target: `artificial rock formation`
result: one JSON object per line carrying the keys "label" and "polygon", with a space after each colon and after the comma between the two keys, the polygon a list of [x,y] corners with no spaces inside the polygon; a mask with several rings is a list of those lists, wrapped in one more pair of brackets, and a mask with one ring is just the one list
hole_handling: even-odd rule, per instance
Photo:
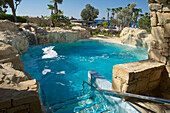
{"label": "artificial rock formation", "polygon": [[20,113],[30,112],[33,113],[41,113],[41,104],[39,96],[39,86],[36,80],[32,80],[32,79],[28,73],[24,71],[24,64],[21,60],[19,54],[23,54],[22,53],[27,51],[29,44],[28,40],[24,33],[13,23],[7,20],[0,20],[0,113]]}
{"label": "artificial rock formation", "polygon": [[168,0],[148,0],[151,17],[152,34],[154,39],[151,44],[151,48],[149,52],[149,59],[153,59],[153,60],[161,62],[165,64],[166,65],[165,68],[163,75],[162,73],[162,78],[161,87],[162,91],[164,94],[164,96],[170,99],[170,94],[169,94],[165,92],[170,92],[170,1]]}
{"label": "artificial rock formation", "polygon": [[170,99],[170,1],[168,0],[148,0],[151,18],[152,34],[152,40],[150,44],[149,54],[149,58],[148,60],[131,63],[124,64],[113,66],[113,81],[112,83],[113,89],[118,91],[125,92],[140,94],[152,96],[155,96],[163,98]]}
{"label": "artificial rock formation", "polygon": [[127,27],[125,27],[122,31],[120,35],[121,41],[124,45],[125,44],[136,46],[138,47],[149,48],[150,46],[150,44],[152,40],[153,39],[151,34],[148,34],[146,30],[133,28]]}
{"label": "artificial rock formation", "polygon": [[161,75],[163,71],[164,67],[164,65],[165,64],[150,60],[146,60],[137,62],[131,63],[129,63],[117,65],[113,67],[113,89],[117,91],[126,93],[126,92],[130,93],[143,94],[152,96],[156,94],[153,94],[152,92],[154,89],[159,87],[161,80]]}
{"label": "artificial rock formation", "polygon": [[38,41],[38,42],[41,46],[43,44],[56,43],[69,43],[77,41],[81,39],[88,39],[90,36],[89,32],[85,29],[80,27],[76,27],[75,29],[74,26],[71,30],[67,30],[59,28],[46,28],[46,30],[44,29],[37,29],[36,33]]}
{"label": "artificial rock formation", "polygon": [[78,26],[74,27],[71,29],[67,29],[56,27],[38,27],[38,26],[34,24],[30,24],[24,23],[19,25],[20,29],[25,29],[24,31],[29,40],[29,44],[32,45],[36,45],[36,40],[39,45],[42,45],[52,43],[68,43],[75,42],[82,39],[88,39],[90,36],[89,32],[85,29]]}
{"label": "artificial rock formation", "polygon": [[39,25],[44,24],[42,25],[50,26],[51,24],[51,20],[49,18],[45,18],[33,17],[28,16],[24,16],[22,17],[26,18],[28,23],[34,23]]}
{"label": "artificial rock formation", "polygon": [[151,14],[151,18],[152,34],[154,38],[154,40],[151,44],[151,50],[150,48],[149,58],[158,61],[162,62],[168,66],[170,66],[170,2],[167,0],[148,0],[149,4],[150,14]]}

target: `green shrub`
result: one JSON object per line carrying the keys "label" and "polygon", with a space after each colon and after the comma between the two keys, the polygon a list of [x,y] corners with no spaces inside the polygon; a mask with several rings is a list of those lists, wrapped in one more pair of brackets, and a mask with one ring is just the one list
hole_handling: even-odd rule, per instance
{"label": "green shrub", "polygon": [[105,21],[101,24],[105,27],[108,27],[110,25],[108,21]]}
{"label": "green shrub", "polygon": [[115,34],[117,35],[115,36],[120,38],[120,34]]}
{"label": "green shrub", "polygon": [[96,33],[94,32],[92,32],[92,35],[96,35]]}
{"label": "green shrub", "polygon": [[[6,19],[12,22],[14,22],[14,18],[13,15],[2,13],[0,13],[0,20],[5,20]],[[27,21],[25,18],[18,16],[17,17],[17,22],[26,23]]]}
{"label": "green shrub", "polygon": [[97,29],[95,31],[96,36],[98,34],[99,34],[100,31]]}
{"label": "green shrub", "polygon": [[72,27],[76,26],[76,24],[71,24],[70,27]]}
{"label": "green shrub", "polygon": [[106,33],[108,31],[104,30],[103,29],[102,33]]}
{"label": "green shrub", "polygon": [[63,15],[57,14],[53,14],[52,16],[51,14],[51,19],[55,25],[55,26],[59,27],[63,27],[70,26],[71,22],[70,22],[69,18]]}
{"label": "green shrub", "polygon": [[151,34],[151,30],[148,30],[147,33],[150,34]]}
{"label": "green shrub", "polygon": [[46,27],[48,26],[42,23],[39,25],[42,27]]}

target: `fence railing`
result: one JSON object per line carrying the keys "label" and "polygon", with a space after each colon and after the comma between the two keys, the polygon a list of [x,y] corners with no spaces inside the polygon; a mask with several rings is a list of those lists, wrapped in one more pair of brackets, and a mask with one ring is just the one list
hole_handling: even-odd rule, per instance
{"label": "fence railing", "polygon": [[125,97],[129,97],[139,99],[146,100],[154,102],[170,104],[170,100],[159,98],[147,96],[140,95],[128,93],[124,93],[115,91],[100,89],[95,87],[89,83],[85,81],[83,81],[83,87],[85,83],[86,84],[98,91],[103,92],[106,94],[113,95],[115,95]]}

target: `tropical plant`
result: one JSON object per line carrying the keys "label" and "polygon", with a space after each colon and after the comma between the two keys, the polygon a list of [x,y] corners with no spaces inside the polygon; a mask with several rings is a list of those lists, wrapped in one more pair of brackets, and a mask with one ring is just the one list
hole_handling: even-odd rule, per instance
{"label": "tropical plant", "polygon": [[108,21],[105,21],[101,24],[105,27],[108,27],[110,25]]}
{"label": "tropical plant", "polygon": [[119,20],[118,23],[122,29],[126,26],[127,26],[127,22],[129,22],[130,18],[130,9],[128,7],[124,7],[126,8],[123,8],[121,12],[117,15]]}
{"label": "tropical plant", "polygon": [[118,17],[118,15],[122,9],[122,7],[118,7],[120,8],[116,8],[115,12],[117,16],[116,19],[116,23],[118,27],[119,22]]}
{"label": "tropical plant", "polygon": [[54,4],[54,8],[55,6],[54,10],[54,14],[58,14],[58,5],[56,4],[62,4],[63,2],[63,0],[52,0],[51,2],[55,3]]}
{"label": "tropical plant", "polygon": [[48,4],[48,9],[52,10],[51,11],[51,15],[53,15],[53,10],[56,8],[52,5]]}
{"label": "tropical plant", "polygon": [[137,26],[136,25],[136,21],[137,23],[138,17],[141,15],[138,13],[142,12],[142,9],[139,9],[135,8],[134,11],[134,15],[132,16],[133,22],[133,27]]}
{"label": "tropical plant", "polygon": [[97,23],[101,25],[102,23],[102,21],[100,21]]}
{"label": "tropical plant", "polygon": [[107,14],[107,20],[109,20],[109,16],[110,8],[107,8],[107,12],[106,10]]}
{"label": "tropical plant", "polygon": [[83,20],[93,21],[95,21],[93,20],[97,18],[99,14],[99,10],[94,8],[94,7],[89,4],[87,4],[85,10],[84,8],[81,12],[81,16]]}
{"label": "tropical plant", "polygon": [[110,22],[112,25],[116,25],[116,19],[115,19],[112,17],[110,17]]}
{"label": "tropical plant", "polygon": [[63,11],[59,10],[58,9],[58,14],[61,15],[65,14],[64,13]]}
{"label": "tropical plant", "polygon": [[138,24],[139,28],[144,29],[148,30],[147,31],[147,32],[151,32],[151,22],[149,13],[145,13],[145,15],[141,14],[140,16],[142,17],[138,20]]}
{"label": "tropical plant", "polygon": [[113,18],[114,19],[115,12],[115,8],[113,8],[111,9]]}
{"label": "tropical plant", "polygon": [[63,27],[70,26],[71,22],[70,23],[69,17],[63,16],[65,15],[53,14],[51,17],[51,19],[55,26],[59,27]]}
{"label": "tropical plant", "polygon": [[5,4],[8,4],[9,6],[12,10],[13,15],[14,17],[14,21],[17,22],[16,13],[17,8],[19,4],[20,4],[22,0],[3,0],[4,5]]}
{"label": "tropical plant", "polygon": [[129,4],[127,5],[130,10],[130,17],[131,19],[129,21],[128,26],[131,27],[131,24],[133,20],[132,18],[134,13],[134,10],[137,4],[135,3],[131,3],[133,4]]}

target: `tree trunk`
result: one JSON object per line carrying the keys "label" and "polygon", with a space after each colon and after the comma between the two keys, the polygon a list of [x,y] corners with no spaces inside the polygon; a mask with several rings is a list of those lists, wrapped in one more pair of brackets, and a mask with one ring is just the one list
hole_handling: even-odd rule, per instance
{"label": "tree trunk", "polygon": [[12,8],[12,12],[14,17],[14,21],[17,22],[16,13],[15,9]]}
{"label": "tree trunk", "polygon": [[54,10],[54,14],[58,14],[58,8],[56,0],[54,4],[55,9]]}
{"label": "tree trunk", "polygon": [[14,21],[17,22],[16,13],[16,9],[15,9],[13,0],[11,2],[11,4],[8,3],[12,10],[13,15],[14,17]]}
{"label": "tree trunk", "polygon": [[109,20],[109,11],[107,15],[107,20]]}
{"label": "tree trunk", "polygon": [[51,11],[51,17],[53,14],[53,8]]}
{"label": "tree trunk", "polygon": [[128,26],[129,27],[131,27],[131,21],[129,21]]}
{"label": "tree trunk", "polygon": [[[116,16],[116,25],[118,28],[118,16]],[[116,13],[117,15],[119,14],[117,13]]]}
{"label": "tree trunk", "polygon": [[133,23],[132,28],[136,27],[135,26],[135,21],[133,19]]}

